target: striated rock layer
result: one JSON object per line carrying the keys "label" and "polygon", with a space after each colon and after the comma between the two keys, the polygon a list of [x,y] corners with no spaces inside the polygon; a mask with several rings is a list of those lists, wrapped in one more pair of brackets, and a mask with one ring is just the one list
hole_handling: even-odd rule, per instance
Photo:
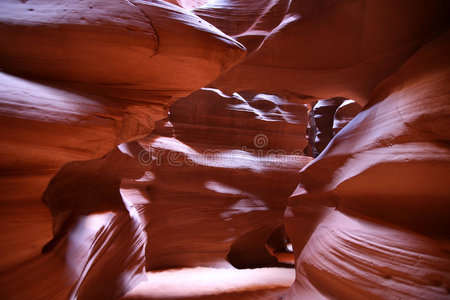
{"label": "striated rock layer", "polygon": [[[310,161],[301,151],[306,145],[305,133],[307,108],[300,104],[292,104],[274,95],[247,95],[247,99],[240,95],[227,96],[216,90],[203,89],[173,104],[170,111],[170,120],[173,125],[173,135],[162,136],[153,134],[138,142],[149,153],[141,152],[140,161],[150,169],[144,177],[136,181],[130,180],[122,184],[122,192],[127,200],[134,203],[146,225],[148,240],[146,256],[149,269],[189,266],[229,266],[229,262],[237,268],[278,265],[278,259],[270,253],[268,241],[272,234],[283,225],[283,217],[287,199],[295,185],[298,169]],[[163,131],[157,128],[155,133]]]}
{"label": "striated rock layer", "polygon": [[329,99],[325,99],[317,101],[312,110],[312,116],[314,119],[315,132],[315,136],[313,144],[314,150],[314,157],[315,157],[322,152],[334,136],[333,125],[335,114],[337,109],[341,104],[345,100],[342,98],[333,98]]}
{"label": "striated rock layer", "polygon": [[248,47],[251,54],[253,49],[259,49],[212,84],[225,92],[238,92],[244,90],[254,90],[278,94],[283,92],[285,96],[294,99],[325,99],[338,96],[356,100],[361,104],[367,103],[371,92],[379,83],[394,72],[412,54],[443,28],[447,27],[449,6],[446,0],[418,1],[398,1],[382,0],[378,1],[352,0],[337,1],[327,0],[320,1],[314,0],[297,1],[279,0],[258,1],[258,5],[244,0],[230,0],[226,1],[214,1],[193,11],[235,38]]}
{"label": "striated rock layer", "polygon": [[364,110],[334,137],[333,141],[317,159],[301,171],[299,185],[291,197],[286,214],[286,225],[296,252],[297,278],[288,299],[297,299],[301,297],[326,298],[330,296],[348,299],[448,299],[450,283],[450,204],[448,200],[450,192],[446,177],[450,169],[450,151],[448,146],[450,127],[449,119],[450,75],[449,41],[450,33],[446,32],[422,48],[414,55],[391,77],[378,86]]}
{"label": "striated rock layer", "polygon": [[[0,7],[0,96],[1,150],[0,297],[7,299],[106,299],[119,298],[145,278],[144,269],[177,266],[268,266],[280,263],[273,253],[286,246],[283,221],[296,255],[296,279],[286,299],[448,299],[450,282],[449,190],[446,177],[449,171],[449,104],[450,36],[448,32],[449,1],[271,0],[254,2],[239,0],[215,1],[123,1],[4,0]],[[296,174],[310,159],[299,155],[306,145],[307,108],[299,103],[335,97],[352,98],[366,107],[341,131],[354,107],[345,102],[336,104],[335,122],[326,122],[329,137],[337,133],[319,157]],[[214,81],[212,85],[175,104],[167,121],[169,105]],[[285,210],[286,199],[298,181],[298,185]]]}
{"label": "striated rock layer", "polygon": [[29,1],[6,0],[1,3],[1,39],[9,41],[0,47],[0,63],[4,71],[30,77],[55,81],[59,84],[118,99],[124,104],[126,100],[149,102],[166,104],[176,97],[185,96],[208,83],[234,64],[244,55],[245,48],[237,42],[195,15],[181,8],[163,1],[124,1],[120,0],[108,1],[96,0],[76,2],[68,2],[63,0]]}
{"label": "striated rock layer", "polygon": [[[3,42],[0,46],[0,108],[1,196],[0,297],[24,299],[47,298],[79,298],[110,299],[122,295],[145,277],[143,273],[145,238],[141,223],[134,210],[120,195],[121,179],[141,175],[113,169],[122,165],[133,156],[124,150],[114,150],[105,158],[84,162],[104,155],[120,143],[146,136],[153,130],[155,122],[166,117],[168,106],[176,100],[209,83],[240,59],[246,53],[243,46],[200,18],[177,6],[161,1],[82,1],[74,2],[58,0],[34,1],[6,1],[0,2],[0,38]],[[56,177],[49,181],[64,164]]]}
{"label": "striated rock layer", "polygon": [[349,99],[345,99],[342,103],[337,109],[334,115],[333,126],[333,136],[337,134],[343,128],[360,112],[361,112],[362,108],[358,103],[353,100]]}
{"label": "striated rock layer", "polygon": [[[296,253],[297,278],[287,299],[341,298],[346,299],[388,299],[392,298],[447,299],[449,286],[449,191],[445,179],[448,172],[448,123],[449,35],[443,33],[448,27],[449,2],[441,1],[299,1],[290,3],[280,24],[276,18],[265,18],[267,11],[257,7],[246,15],[239,9],[246,6],[241,1],[215,2],[194,10],[236,38],[247,35],[241,42],[255,51],[212,84],[226,93],[253,90],[281,93],[289,99],[321,99],[339,96],[354,99],[367,107],[335,136],[332,142],[316,160],[302,170],[298,187],[291,197],[285,216],[285,222]],[[268,1],[268,6],[280,8],[282,1]],[[273,23],[262,31],[251,31],[253,26],[261,27]],[[222,12],[232,16],[226,19],[219,18]]]}
{"label": "striated rock layer", "polygon": [[307,129],[308,140],[309,144],[305,151],[309,156],[317,157],[325,148],[336,134],[344,127],[360,112],[362,108],[358,103],[353,100],[336,97],[335,98],[325,99],[314,101],[310,104],[311,107],[309,111],[309,123]]}

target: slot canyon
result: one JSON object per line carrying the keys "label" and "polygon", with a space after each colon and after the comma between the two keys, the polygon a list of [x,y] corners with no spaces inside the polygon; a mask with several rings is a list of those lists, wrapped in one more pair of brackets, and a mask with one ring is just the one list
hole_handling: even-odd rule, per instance
{"label": "slot canyon", "polygon": [[450,0],[0,0],[0,299],[201,299],[282,299],[286,300],[319,299],[450,299]]}

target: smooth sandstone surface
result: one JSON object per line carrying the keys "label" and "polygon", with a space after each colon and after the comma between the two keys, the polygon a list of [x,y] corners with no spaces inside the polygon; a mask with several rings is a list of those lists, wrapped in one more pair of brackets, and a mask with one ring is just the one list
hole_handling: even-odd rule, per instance
{"label": "smooth sandstone surface", "polygon": [[213,80],[243,56],[245,48],[237,42],[192,13],[164,1],[103,1],[99,0],[67,2],[62,0],[34,1],[20,1],[9,0],[1,2],[1,39],[9,41],[0,47],[2,69],[10,73],[55,81],[61,84],[123,100],[166,103],[176,96],[185,96]]}
{"label": "smooth sandstone surface", "polygon": [[[116,172],[114,181],[120,183],[108,186],[112,179],[100,162],[68,163],[47,189],[53,191],[54,196],[41,198],[50,180],[65,163],[98,158],[110,151],[118,144],[145,136],[153,130],[155,122],[166,117],[169,104],[212,81],[244,55],[246,48],[200,18],[177,6],[161,1],[1,1],[0,6],[0,35],[3,42],[0,47],[1,83],[0,117],[1,123],[2,210],[1,233],[0,294],[2,298],[80,298],[110,299],[122,295],[145,277],[143,268],[145,240],[136,218],[120,196],[121,175]],[[96,214],[108,214],[105,218],[97,219],[95,227],[82,227],[83,221]],[[47,254],[41,255],[41,249],[52,237],[52,216],[55,240],[46,245]],[[98,285],[99,276],[106,276],[103,280],[108,289]],[[103,205],[95,203],[101,199],[94,195],[102,195]],[[82,182],[98,182],[92,186]],[[42,201],[50,207],[50,213]],[[118,157],[128,157],[122,153]]]}
{"label": "smooth sandstone surface", "polygon": [[322,152],[336,134],[344,127],[361,111],[362,107],[358,103],[353,100],[340,97],[335,97],[311,102],[309,106],[308,116],[309,120],[308,126],[306,131],[309,145],[305,148],[304,152],[308,155],[316,157]]}
{"label": "smooth sandstone surface", "polygon": [[[449,1],[420,1],[349,1],[226,0],[120,1],[6,0],[0,2],[0,154],[0,216],[0,297],[7,299],[113,299],[121,297],[147,278],[145,271],[165,267],[255,267],[281,265],[274,249],[286,247],[285,227],[294,249],[296,279],[284,299],[450,299],[449,137],[450,127],[450,36],[448,32]],[[315,159],[300,155],[308,144],[305,128],[319,128],[312,112],[315,101],[336,97],[349,100],[336,104],[325,125],[331,143],[323,142],[323,152]],[[217,295],[222,297],[277,297],[286,294],[282,293]],[[364,106],[360,113],[356,103]]]}
{"label": "smooth sandstone surface", "polygon": [[[127,200],[135,204],[146,226],[148,241],[146,256],[148,269],[203,266],[210,267],[245,267],[278,266],[280,261],[267,250],[268,238],[283,224],[283,217],[287,199],[296,183],[298,169],[310,162],[312,158],[304,156],[301,149],[305,148],[306,106],[299,104],[291,104],[274,95],[247,95],[247,99],[237,94],[229,96],[212,89],[202,89],[172,105],[169,118],[174,130],[165,136],[156,134],[160,131],[157,126],[155,133],[138,142],[147,152],[141,152],[140,160],[149,170],[145,176],[136,181],[130,180],[122,183],[122,191]],[[164,128],[168,123],[161,123]]]}
{"label": "smooth sandstone surface", "polygon": [[316,129],[314,141],[313,143],[315,155],[316,156],[322,152],[334,136],[333,124],[335,119],[335,114],[338,108],[342,103],[345,99],[337,97],[338,98],[325,99],[317,101],[312,110],[312,114],[314,119],[314,124]]}
{"label": "smooth sandstone surface", "polygon": [[[362,105],[368,102],[370,93],[380,82],[393,73],[405,60],[444,28],[448,21],[448,2],[444,1],[318,1],[314,0],[298,1],[260,1],[268,4],[269,13],[263,14],[266,10],[255,9],[261,17],[258,26],[271,25],[285,12],[283,19],[279,26],[263,28],[264,36],[268,32],[269,36],[259,50],[214,82],[213,86],[227,92],[253,90],[268,92],[284,92],[286,97],[290,96],[294,99],[324,99],[338,96],[356,100]],[[245,1],[230,1],[212,1],[220,8],[213,14],[219,18],[222,11],[226,10],[231,17],[215,22],[211,18],[207,19],[225,31],[230,27],[236,26],[238,17],[244,15]],[[284,4],[290,4],[286,11],[281,10]],[[247,16],[252,16],[255,12],[251,8]],[[260,33],[248,33],[253,37],[259,34]],[[240,41],[247,47],[246,42]]]}
{"label": "smooth sandstone surface", "polygon": [[[372,101],[343,129],[336,135],[331,143],[319,157],[301,172],[300,184],[291,197],[286,214],[286,225],[297,255],[297,285],[287,299],[295,299],[308,292],[318,298],[330,295],[347,299],[399,298],[418,299],[447,299],[449,295],[450,278],[449,231],[450,210],[448,196],[450,191],[445,177],[450,167],[448,142],[449,136],[449,75],[450,59],[446,54],[449,50],[449,33],[446,32],[425,46],[408,60],[394,75],[383,82],[372,95]],[[361,275],[365,281],[361,285]]]}
{"label": "smooth sandstone surface", "polygon": [[362,108],[358,103],[353,100],[349,99],[345,99],[342,103],[337,109],[334,115],[333,126],[333,134],[335,135],[351,121],[355,116],[361,112]]}

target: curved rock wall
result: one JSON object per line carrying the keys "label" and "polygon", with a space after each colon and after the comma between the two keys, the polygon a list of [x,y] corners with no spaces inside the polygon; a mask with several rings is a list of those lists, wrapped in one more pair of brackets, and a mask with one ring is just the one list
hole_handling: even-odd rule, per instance
{"label": "curved rock wall", "polygon": [[229,266],[228,262],[237,267],[276,266],[278,261],[267,249],[266,243],[272,233],[283,224],[283,217],[287,199],[295,185],[298,169],[310,161],[301,151],[306,145],[305,133],[307,107],[301,104],[293,104],[275,95],[247,94],[247,99],[237,94],[227,96],[216,90],[203,89],[173,104],[170,110],[170,120],[173,125],[173,135],[163,136],[153,134],[138,142],[149,152],[141,155],[141,163],[148,166],[149,171],[145,177],[137,181],[128,181],[122,187],[122,193],[128,195],[127,199],[135,204],[145,224],[148,238],[147,255],[147,266],[152,269],[187,266]]}
{"label": "curved rock wall", "polygon": [[312,110],[314,120],[315,132],[315,138],[313,143],[314,149],[313,157],[316,157],[322,152],[334,136],[333,126],[333,122],[335,117],[336,110],[341,104],[345,100],[342,98],[332,98],[328,99],[324,99],[317,101]]}
{"label": "curved rock wall", "polygon": [[[0,48],[1,190],[0,297],[7,299],[64,298],[112,299],[122,295],[143,279],[144,267],[223,265],[227,260],[238,267],[277,264],[267,242],[284,222],[295,251],[297,277],[287,298],[400,299],[448,299],[450,282],[448,175],[449,167],[449,64],[448,1],[362,1],[241,1],[174,1],[120,1],[4,0],[0,4]],[[306,101],[345,96],[365,105],[363,110],[339,132],[318,158],[297,173],[310,159],[295,151],[306,147]],[[343,102],[335,114],[336,132],[346,121],[350,104]],[[167,119],[168,107],[181,98],[213,82],[211,86],[172,106],[173,135]],[[284,211],[286,199],[298,180],[299,184]]]}
{"label": "curved rock wall", "polygon": [[450,192],[446,177],[450,167],[449,136],[449,80],[450,60],[448,56],[450,36],[447,32],[426,45],[414,55],[391,77],[383,82],[372,95],[371,100],[361,113],[336,135],[325,151],[312,163],[302,170],[300,183],[290,199],[286,215],[286,227],[294,245],[297,258],[297,281],[288,299],[295,299],[307,295],[319,298],[331,295],[338,298],[353,299],[395,298],[404,299],[448,299],[450,282],[449,228],[450,212],[448,197]]}
{"label": "curved rock wall", "polygon": [[345,99],[342,103],[337,109],[334,115],[333,126],[333,134],[336,135],[343,128],[360,112],[361,112],[362,108],[358,103],[353,100],[349,99]]}
{"label": "curved rock wall", "polygon": [[[1,146],[1,227],[0,297],[5,298],[82,298],[109,299],[122,295],[139,281],[145,279],[143,275],[145,237],[133,209],[126,206],[120,194],[120,180],[128,175],[104,169],[102,159],[85,162],[73,162],[65,165],[51,182],[42,200],[40,199],[51,179],[66,162],[84,161],[102,156],[119,144],[148,135],[154,129],[154,122],[167,116],[168,105],[210,82],[243,57],[246,49],[237,42],[195,15],[177,6],[161,1],[31,1],[8,0],[0,2],[0,44],[1,90],[0,98]],[[115,167],[121,165],[119,159],[104,158]],[[131,155],[115,149],[116,155],[123,158]],[[98,286],[100,280],[110,288]],[[50,215],[42,201],[52,210]]]}
{"label": "curved rock wall", "polygon": [[[403,62],[435,34],[436,29],[441,30],[448,22],[448,2],[444,0],[430,1],[333,1],[329,0],[281,1],[261,1],[257,3],[267,3],[274,8],[266,11],[247,1],[237,0],[213,1],[220,9],[211,13],[219,18],[224,10],[231,16],[216,22],[210,16],[209,21],[226,32],[228,28],[239,25],[240,11],[251,5],[248,16],[255,20],[255,13],[264,17],[259,17],[258,28],[265,29],[248,31],[246,39],[251,41],[239,40],[250,49],[258,36],[268,36],[261,47],[256,47],[257,51],[214,82],[213,86],[227,93],[249,90],[278,93],[283,92],[286,97],[310,99],[325,99],[339,96],[355,100],[362,105],[368,102],[371,91],[385,78],[395,72]],[[276,27],[264,28],[264,24],[281,24]],[[290,6],[285,12],[281,10],[288,1]],[[241,27],[246,29],[249,25]]]}
{"label": "curved rock wall", "polygon": [[334,98],[324,99],[310,103],[309,122],[307,129],[308,142],[309,144],[305,151],[309,155],[316,158],[325,148],[336,134],[344,127],[360,112],[362,108],[358,103],[353,100],[336,97]]}

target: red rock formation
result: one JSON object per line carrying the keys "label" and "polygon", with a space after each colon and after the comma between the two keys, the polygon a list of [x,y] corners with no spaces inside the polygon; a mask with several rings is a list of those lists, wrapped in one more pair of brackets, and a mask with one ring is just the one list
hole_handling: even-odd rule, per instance
{"label": "red rock formation", "polygon": [[306,131],[306,135],[308,142],[308,146],[304,149],[304,153],[309,156],[314,157],[314,142],[317,134],[317,130],[314,117],[313,108],[317,102],[318,101],[313,101],[309,103],[308,110],[308,125]]}
{"label": "red rock formation", "polygon": [[[273,36],[280,30],[292,22],[298,20],[298,16],[289,13],[291,1],[287,0],[266,0],[249,2],[244,0],[222,0],[220,1],[210,1],[206,4],[193,10],[194,13],[221,29],[222,31],[244,44],[247,49],[249,55],[259,49],[262,44]],[[230,92],[243,90],[233,87]],[[260,86],[257,90],[263,90]]]}
{"label": "red rock formation", "polygon": [[337,98],[326,99],[320,100],[315,104],[312,110],[313,114],[314,122],[315,130],[316,128],[314,143],[313,142],[314,150],[314,157],[318,156],[325,148],[334,136],[333,125],[336,110],[345,99],[337,97]]}
{"label": "red rock formation", "polygon": [[335,136],[340,130],[342,130],[362,109],[362,108],[358,103],[353,100],[349,99],[347,99],[342,102],[342,103],[337,109],[334,116],[333,127],[333,132]]}
{"label": "red rock formation", "polygon": [[449,191],[446,176],[450,167],[448,142],[450,129],[448,116],[450,111],[449,103],[450,37],[448,32],[438,37],[418,51],[391,77],[387,79],[375,90],[368,105],[342,130],[337,134],[329,146],[317,159],[301,172],[300,184],[292,196],[286,215],[286,225],[297,255],[297,280],[288,299],[306,297],[322,298],[331,295],[338,298],[353,299],[391,298],[412,299],[447,299],[450,282],[449,230],[450,208],[448,200]]}
{"label": "red rock formation", "polygon": [[134,202],[145,223],[148,237],[147,256],[147,266],[152,269],[187,266],[228,266],[227,260],[236,267],[277,265],[277,259],[267,251],[266,244],[271,234],[282,224],[287,199],[295,185],[297,170],[312,159],[301,155],[305,146],[306,106],[299,104],[291,104],[274,95],[249,95],[250,101],[237,94],[228,96],[214,90],[204,89],[172,105],[170,117],[175,138],[152,135],[138,142],[150,153],[142,153],[141,162],[148,165],[150,170],[145,178],[135,181],[128,181],[122,185],[122,192],[130,202]]}
{"label": "red rock formation", "polygon": [[[18,297],[22,299],[47,298],[85,297],[86,293],[97,299],[108,299],[122,295],[141,279],[144,241],[137,220],[123,202],[119,208],[114,202],[121,203],[118,184],[100,188],[100,184],[107,185],[111,181],[99,179],[110,171],[102,169],[96,170],[97,161],[68,164],[54,179],[49,187],[55,195],[44,199],[49,205],[54,219],[55,240],[44,249],[51,253],[41,256],[41,247],[51,239],[51,217],[40,199],[50,179],[64,163],[77,160],[88,160],[105,154],[118,144],[145,136],[154,128],[154,122],[167,116],[168,105],[176,100],[209,83],[243,56],[245,50],[240,44],[198,17],[178,7],[162,1],[86,1],[82,2],[52,1],[17,1],[9,0],[0,2],[0,39],[5,42],[0,45],[1,86],[0,105],[2,169],[0,202],[2,206],[1,234],[0,293],[2,298]],[[100,210],[93,209],[97,196],[106,190],[110,191],[103,196],[105,204]],[[100,275],[108,277],[101,280],[112,287],[105,289],[98,285]],[[83,183],[98,181],[98,185],[90,186]],[[64,180],[66,175],[74,181],[69,183]],[[81,245],[75,236],[85,240]],[[116,198],[104,197],[113,193]]]}
{"label": "red rock formation", "polygon": [[[379,1],[319,1],[314,0],[296,1],[261,1],[261,6],[253,6],[253,2],[237,0],[213,1],[216,10],[209,13],[208,20],[228,34],[230,28],[247,29],[255,20],[258,30],[247,30],[246,40],[251,40],[248,45],[244,39],[238,39],[249,49],[255,48],[253,40],[261,36],[268,36],[259,50],[218,79],[213,85],[225,92],[238,92],[244,90],[253,90],[278,93],[283,92],[294,99],[303,98],[325,99],[339,96],[357,100],[361,105],[366,103],[372,90],[383,80],[390,75],[412,54],[433,36],[436,30],[446,26],[448,19],[448,5],[446,0],[408,2],[383,0]],[[249,14],[244,12],[252,4]],[[203,9],[198,13],[204,18]],[[240,19],[246,20],[241,26]],[[228,18],[221,18],[225,13]]]}
{"label": "red rock formation", "polygon": [[361,111],[362,107],[354,101],[349,99],[346,100],[340,97],[334,97],[336,98],[324,99],[311,103],[311,108],[309,112],[309,122],[307,130],[307,133],[309,145],[305,151],[309,156],[317,157],[325,148],[334,136],[356,116]]}
{"label": "red rock formation", "polygon": [[187,9],[191,9],[199,7],[206,4],[209,1],[207,0],[166,0],[166,1]]}
{"label": "red rock formation", "polygon": [[[449,272],[448,237],[448,186],[444,181],[448,160],[448,125],[446,121],[448,110],[448,35],[435,39],[447,26],[448,5],[442,1],[409,3],[388,1],[364,2],[301,1],[293,4],[289,11],[299,15],[298,21],[293,21],[271,36],[256,52],[216,81],[213,85],[225,91],[255,90],[270,91],[281,91],[292,98],[325,98],[335,96],[351,97],[361,103],[369,103],[366,109],[337,135],[327,151],[302,171],[300,184],[293,196],[286,214],[286,223],[296,251],[298,275],[288,299],[337,297],[346,299],[399,298],[448,299]],[[218,27],[229,28],[231,22],[225,25],[215,22]],[[229,6],[230,11],[238,10],[240,6]]]}
{"label": "red rock formation", "polygon": [[[5,299],[74,298],[110,299],[120,297],[143,279],[144,263],[151,268],[171,266],[224,265],[226,256],[236,267],[275,264],[271,251],[276,242],[267,242],[284,222],[296,255],[296,279],[286,299],[340,298],[345,299],[448,299],[450,282],[448,175],[449,157],[450,35],[448,29],[449,4],[444,0],[420,1],[337,1],[231,0],[210,2],[145,0],[121,1],[5,0],[0,3],[0,49],[1,190],[0,297]],[[288,153],[305,147],[306,108],[299,103],[334,97],[352,98],[366,107],[338,133],[320,156],[301,171],[299,184],[282,214],[297,171],[310,159],[292,155],[277,156],[273,149]],[[176,100],[212,83],[214,88],[203,89],[173,107],[174,137],[166,120],[168,108]],[[345,119],[350,106],[344,105],[335,114],[336,130]],[[204,159],[210,149],[221,150],[212,159]],[[162,125],[154,135],[148,136],[159,119]]]}
{"label": "red rock formation", "polygon": [[3,71],[36,78],[56,81],[60,84],[120,99],[124,105],[124,100],[131,100],[167,104],[175,96],[185,96],[209,83],[243,56],[244,48],[240,44],[198,17],[176,6],[163,1],[107,1],[97,0],[68,3],[64,0],[30,1],[20,1],[8,0],[1,3],[2,16],[0,20],[2,25],[1,39],[9,41],[0,47],[1,64]]}

